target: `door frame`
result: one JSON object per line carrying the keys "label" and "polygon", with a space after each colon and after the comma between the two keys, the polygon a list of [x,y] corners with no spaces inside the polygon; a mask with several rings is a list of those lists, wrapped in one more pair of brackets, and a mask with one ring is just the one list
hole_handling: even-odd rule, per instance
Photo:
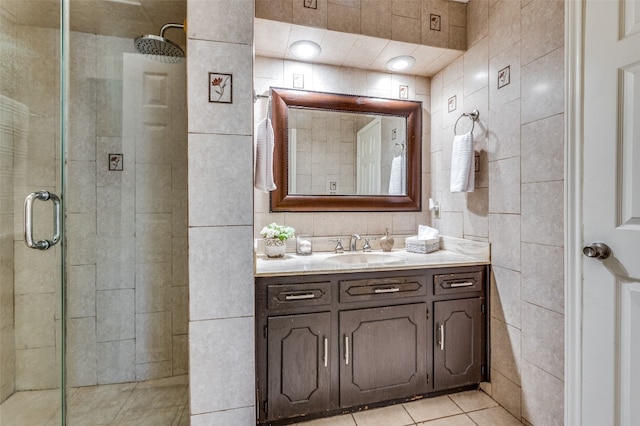
{"label": "door frame", "polygon": [[584,39],[583,32],[584,0],[565,1],[565,146],[564,177],[565,181],[564,194],[564,248],[565,266],[564,270],[565,296],[564,308],[565,314],[564,358],[565,364],[564,399],[564,424],[569,426],[582,424],[582,298],[582,245],[583,235],[582,230],[583,218],[582,214],[583,138],[583,105]]}

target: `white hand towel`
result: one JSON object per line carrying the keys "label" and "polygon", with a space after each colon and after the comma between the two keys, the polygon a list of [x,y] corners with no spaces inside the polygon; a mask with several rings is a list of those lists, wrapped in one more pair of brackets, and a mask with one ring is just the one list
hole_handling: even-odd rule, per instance
{"label": "white hand towel", "polygon": [[470,132],[462,135],[456,135],[453,141],[451,163],[451,171],[450,192],[474,192],[474,177],[475,173],[474,166],[474,149],[473,134]]}
{"label": "white hand towel", "polygon": [[273,161],[274,139],[273,129],[269,118],[266,118],[259,123],[256,134],[255,170],[254,181],[254,185],[256,189],[266,192],[272,191],[276,189],[273,174]]}
{"label": "white hand towel", "polygon": [[403,156],[397,156],[393,158],[391,166],[390,175],[388,194],[391,195],[404,195],[404,191],[403,188],[404,184],[403,169]]}

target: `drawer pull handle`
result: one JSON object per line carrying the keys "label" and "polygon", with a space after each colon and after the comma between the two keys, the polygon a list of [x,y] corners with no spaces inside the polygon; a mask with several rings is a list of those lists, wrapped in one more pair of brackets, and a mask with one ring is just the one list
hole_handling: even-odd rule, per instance
{"label": "drawer pull handle", "polygon": [[472,282],[460,282],[456,283],[452,283],[450,284],[450,288],[469,287],[474,285],[476,283]]}
{"label": "drawer pull handle", "polygon": [[445,340],[444,333],[444,325],[440,325],[439,329],[440,333],[440,343],[439,341],[440,350],[443,351],[444,349],[444,338]]}
{"label": "drawer pull handle", "polygon": [[385,288],[378,288],[374,289],[374,293],[378,294],[389,293],[395,293],[400,291],[400,288],[396,287],[389,287]]}
{"label": "drawer pull handle", "polygon": [[301,300],[313,299],[316,297],[315,294],[311,293],[306,293],[302,294],[288,294],[284,297],[286,301]]}
{"label": "drawer pull handle", "polygon": [[348,365],[349,363],[349,337],[345,335],[345,364]]}
{"label": "drawer pull handle", "polygon": [[326,368],[328,365],[328,338],[325,337],[324,340],[324,367]]}

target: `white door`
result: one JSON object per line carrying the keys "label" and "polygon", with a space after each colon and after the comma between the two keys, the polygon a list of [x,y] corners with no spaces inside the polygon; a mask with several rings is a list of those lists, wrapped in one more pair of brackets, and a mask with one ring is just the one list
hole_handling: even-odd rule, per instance
{"label": "white door", "polygon": [[583,425],[640,425],[640,0],[588,0],[584,3],[585,11],[584,113],[583,244],[588,252],[591,243],[604,243],[611,248],[612,254],[606,259],[584,257],[582,268],[583,283],[582,386],[581,416]]}
{"label": "white door", "polygon": [[379,116],[357,132],[357,195],[376,195],[380,194],[381,184],[381,121]]}

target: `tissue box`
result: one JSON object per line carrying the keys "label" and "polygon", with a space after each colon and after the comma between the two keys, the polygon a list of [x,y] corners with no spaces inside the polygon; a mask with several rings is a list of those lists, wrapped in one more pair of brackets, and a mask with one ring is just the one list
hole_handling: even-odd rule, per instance
{"label": "tissue box", "polygon": [[440,239],[436,238],[427,240],[420,240],[417,236],[413,236],[405,239],[405,247],[407,251],[417,253],[422,253],[424,254],[436,251],[440,249]]}

